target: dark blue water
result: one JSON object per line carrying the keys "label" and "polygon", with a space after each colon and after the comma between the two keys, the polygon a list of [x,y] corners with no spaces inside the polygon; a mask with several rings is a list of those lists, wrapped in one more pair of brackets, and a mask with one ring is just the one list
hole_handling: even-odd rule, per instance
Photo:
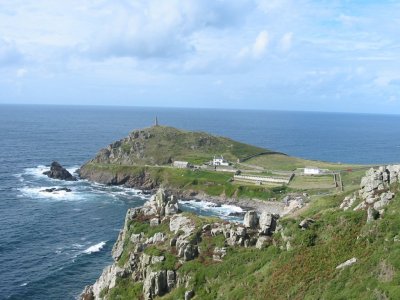
{"label": "dark blue water", "polygon": [[[172,109],[104,107],[22,106],[0,105],[0,299],[73,299],[85,285],[93,282],[100,274],[103,267],[111,262],[110,252],[128,207],[140,205],[147,199],[138,191],[97,185],[86,182],[66,183],[50,180],[40,174],[45,166],[55,159],[72,170],[89,159],[102,147],[126,135],[133,129],[151,125],[156,114],[162,124],[193,130],[201,130],[301,157],[338,162],[367,163],[387,163],[400,161],[400,116],[311,113],[254,111]],[[39,191],[45,187],[69,186],[74,192],[49,196]],[[199,207],[187,208],[200,211]],[[206,211],[205,213],[221,213]]]}

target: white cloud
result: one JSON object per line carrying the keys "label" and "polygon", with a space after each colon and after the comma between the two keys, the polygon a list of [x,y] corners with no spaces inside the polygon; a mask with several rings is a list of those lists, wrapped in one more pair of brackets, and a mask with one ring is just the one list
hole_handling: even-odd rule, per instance
{"label": "white cloud", "polygon": [[287,32],[289,33],[285,33],[282,37],[279,44],[281,50],[285,52],[290,50],[292,46],[293,37],[293,33],[291,32]]}
{"label": "white cloud", "polygon": [[103,24],[96,29],[93,34],[94,38],[89,38],[83,48],[89,53],[103,57],[133,57],[141,59],[154,58],[165,58],[178,57],[195,51],[195,44],[192,39],[193,34],[209,28],[217,30],[238,24],[245,18],[247,11],[251,9],[251,0],[231,1],[203,1],[197,0],[183,1],[173,0],[169,1],[154,0],[120,3],[116,2],[108,3],[102,7],[100,18],[104,20]]}
{"label": "white cloud", "polygon": [[259,59],[263,57],[265,54],[267,50],[270,41],[268,31],[264,30],[259,33],[254,42],[251,46],[243,47],[239,53],[239,57],[245,57],[249,56],[255,59]]}

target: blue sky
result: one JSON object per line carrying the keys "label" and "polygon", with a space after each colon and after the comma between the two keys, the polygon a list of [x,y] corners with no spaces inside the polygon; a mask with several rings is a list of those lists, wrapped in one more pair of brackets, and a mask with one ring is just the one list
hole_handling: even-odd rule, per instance
{"label": "blue sky", "polygon": [[242,0],[188,0],[184,1],[172,0],[72,0],[64,1],[42,0],[0,1],[0,103],[15,103],[156,106],[264,109],[385,113],[400,113],[400,1],[372,1]]}

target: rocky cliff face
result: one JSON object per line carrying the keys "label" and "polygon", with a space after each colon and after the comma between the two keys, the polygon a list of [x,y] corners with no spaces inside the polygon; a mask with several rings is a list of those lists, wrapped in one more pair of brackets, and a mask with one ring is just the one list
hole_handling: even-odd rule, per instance
{"label": "rocky cliff face", "polygon": [[[142,298],[147,299],[152,299],[157,296],[162,296],[178,286],[186,289],[185,299],[190,299],[195,293],[190,284],[190,278],[180,271],[181,266],[201,255],[207,255],[217,262],[223,260],[230,247],[250,247],[261,248],[269,246],[273,241],[271,236],[276,228],[278,216],[266,213],[259,215],[253,211],[246,213],[244,225],[214,220],[214,222],[192,215],[180,212],[178,202],[174,196],[167,197],[161,188],[143,207],[128,210],[123,228],[120,233],[112,251],[114,262],[111,266],[106,267],[97,281],[91,286],[87,286],[80,296],[81,299],[107,299],[112,291],[122,279],[128,280],[132,284],[142,284]],[[203,239],[217,239],[222,241],[221,245],[205,249],[200,246]]]}
{"label": "rocky cliff face", "polygon": [[85,165],[78,171],[80,178],[85,179],[99,183],[109,185],[123,185],[127,187],[138,188],[144,190],[150,190],[154,189],[158,187],[160,183],[155,180],[150,174],[145,171],[134,174],[132,172],[126,171],[113,172],[108,169],[101,169],[99,168],[93,169]]}
{"label": "rocky cliff face", "polygon": [[353,207],[355,203],[359,203],[352,209],[357,210],[367,210],[368,214],[367,222],[370,222],[384,215],[385,208],[395,196],[395,193],[391,191],[391,187],[400,182],[400,165],[390,165],[386,166],[382,166],[376,169],[372,168],[367,171],[365,176],[361,179],[360,190],[356,193],[345,198],[340,206],[343,210],[347,210]]}

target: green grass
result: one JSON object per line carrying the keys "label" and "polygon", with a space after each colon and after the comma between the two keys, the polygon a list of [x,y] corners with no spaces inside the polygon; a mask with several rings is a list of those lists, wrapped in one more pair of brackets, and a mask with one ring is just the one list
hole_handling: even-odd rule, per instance
{"label": "green grass", "polygon": [[[188,284],[188,289],[194,289],[197,299],[204,299],[324,299],[400,299],[400,242],[395,242],[395,237],[400,238],[400,198],[398,186],[393,186],[392,190],[397,192],[397,196],[389,205],[383,218],[367,224],[365,211],[342,211],[337,208],[348,193],[324,197],[312,202],[307,210],[295,219],[288,217],[282,218],[280,222],[284,229],[284,234],[291,237],[292,251],[280,250],[285,244],[279,232],[274,235],[275,245],[262,250],[251,248],[228,248],[227,256],[220,263],[212,260],[213,248],[224,246],[225,242],[223,235],[213,236],[203,236],[199,243],[200,251],[199,257],[180,266],[174,255],[164,248],[151,247],[145,252],[152,255],[164,255],[167,260],[156,265],[156,269],[178,269],[179,276],[188,275],[192,278]],[[118,284],[118,289],[108,291],[108,295],[116,295],[118,290],[123,296],[134,291],[133,283],[123,282]],[[205,224],[214,222],[216,218],[204,218],[188,213],[184,213],[193,220],[199,229]],[[185,289],[180,287],[159,299],[182,299]],[[302,230],[298,227],[299,221],[306,217],[316,220],[307,230]],[[352,266],[342,270],[336,270],[336,266],[355,256],[358,261]],[[122,291],[122,286],[127,289]]]}
{"label": "green grass", "polygon": [[[334,195],[320,199],[311,204],[310,208],[298,219],[285,218],[281,220],[286,234],[292,237],[291,243],[294,250],[284,252],[278,248],[284,243],[278,234],[275,238],[278,247],[270,247],[264,250],[259,250],[240,248],[231,249],[222,262],[216,263],[206,259],[199,259],[186,263],[178,271],[193,276],[189,286],[194,289],[199,299],[373,299],[379,298],[400,299],[400,242],[395,242],[394,237],[400,235],[400,195],[389,205],[385,217],[370,224],[366,224],[366,211],[342,211],[337,208],[345,196]],[[307,230],[298,229],[298,222],[305,216],[312,217],[316,222]],[[354,256],[359,260],[355,265],[343,270],[336,270],[336,266]],[[203,240],[201,244],[204,252],[214,247],[211,241]],[[177,299],[181,292],[176,290],[162,299]]]}
{"label": "green grass", "polygon": [[359,165],[347,164],[334,163],[318,161],[308,160],[289,156],[280,154],[268,154],[253,158],[245,162],[249,164],[263,167],[268,170],[273,170],[292,171],[298,168],[303,168],[308,166],[312,166],[325,169],[336,170],[344,170],[348,169],[359,168]]}
{"label": "green grass", "polygon": [[335,185],[333,175],[325,175],[323,176],[295,176],[291,182],[290,182],[289,186],[294,189],[303,190],[325,189],[336,189]]}
{"label": "green grass", "polygon": [[[222,155],[231,161],[235,162],[240,159],[256,154],[269,151],[269,150],[235,141],[228,138],[216,136],[203,132],[194,132],[181,130],[171,127],[160,126],[147,128],[140,130],[151,136],[148,138],[122,139],[120,147],[123,153],[128,154],[117,159],[115,163],[126,163],[142,165],[163,165],[168,164],[174,160],[182,160],[197,164],[201,164],[212,160],[214,155]],[[137,146],[138,142],[140,145],[139,149],[145,149],[145,152],[140,152]],[[102,156],[97,156],[98,161],[102,162]]]}
{"label": "green grass", "polygon": [[254,198],[264,200],[271,198],[279,198],[287,188],[281,186],[273,187],[264,185],[260,186],[241,183],[231,182],[232,177],[232,173],[201,170],[178,169],[166,167],[136,166],[131,166],[111,164],[103,164],[89,163],[82,167],[97,172],[102,172],[114,174],[118,174],[121,176],[142,176],[146,173],[158,185],[162,185],[166,188],[180,190],[189,190],[197,192],[202,192],[211,196],[223,196],[233,198]]}
{"label": "green grass", "polygon": [[141,283],[136,283],[131,280],[128,278],[124,278],[122,279],[117,279],[116,286],[112,289],[109,290],[107,296],[107,300],[124,300],[141,299],[142,297],[143,284]]}

